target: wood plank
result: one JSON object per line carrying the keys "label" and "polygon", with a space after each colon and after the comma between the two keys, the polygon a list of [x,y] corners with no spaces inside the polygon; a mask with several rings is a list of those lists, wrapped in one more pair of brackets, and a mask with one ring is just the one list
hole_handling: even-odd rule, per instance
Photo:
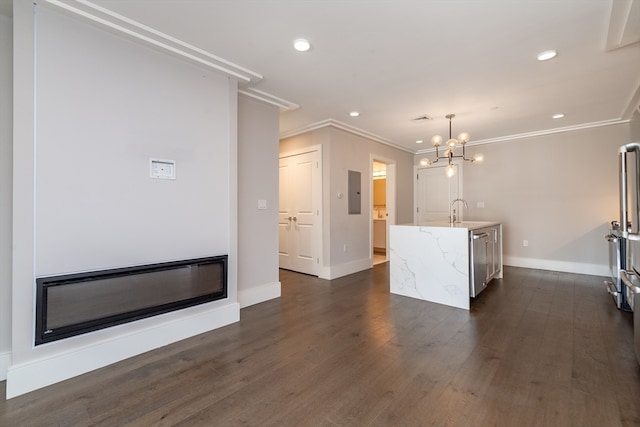
{"label": "wood plank", "polygon": [[474,300],[468,311],[389,294],[388,264],[380,264],[372,269],[331,281],[281,270],[282,298],[242,309],[241,322],[173,344],[8,401],[4,400],[5,383],[0,384],[0,425],[61,426],[277,425],[281,426],[498,425],[539,426],[559,425],[640,426],[640,371],[633,349],[631,316],[616,309],[598,277],[507,267],[503,279],[496,280]]}

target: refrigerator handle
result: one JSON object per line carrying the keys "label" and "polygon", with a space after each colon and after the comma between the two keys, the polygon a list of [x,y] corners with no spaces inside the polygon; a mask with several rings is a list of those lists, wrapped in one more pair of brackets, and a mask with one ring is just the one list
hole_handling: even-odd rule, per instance
{"label": "refrigerator handle", "polygon": [[[640,143],[629,143],[620,147],[619,152],[619,175],[620,183],[619,187],[620,191],[620,225],[624,237],[633,240],[640,240],[640,228],[638,222],[640,207],[640,177],[637,175],[640,174]],[[632,211],[632,218],[636,219],[635,223],[630,223],[628,200],[627,171],[627,153],[631,151],[635,153],[635,176],[634,183],[635,197],[632,198],[633,202]],[[638,218],[633,217],[634,213]]]}
{"label": "refrigerator handle", "polygon": [[620,270],[620,277],[624,285],[625,285],[634,293],[640,294],[640,287],[636,286],[633,282],[630,276],[638,276],[633,272],[624,270]]}

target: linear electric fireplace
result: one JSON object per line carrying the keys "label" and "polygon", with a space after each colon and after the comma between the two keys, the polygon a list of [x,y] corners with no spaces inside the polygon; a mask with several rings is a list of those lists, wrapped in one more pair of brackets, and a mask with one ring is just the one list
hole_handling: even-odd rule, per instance
{"label": "linear electric fireplace", "polygon": [[35,344],[37,345],[172,311],[220,299],[227,298],[227,255],[83,273],[37,278],[36,313],[36,331]]}

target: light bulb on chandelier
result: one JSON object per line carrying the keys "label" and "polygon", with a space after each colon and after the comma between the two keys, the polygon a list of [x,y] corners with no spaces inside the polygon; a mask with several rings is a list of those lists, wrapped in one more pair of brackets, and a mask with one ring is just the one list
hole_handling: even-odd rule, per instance
{"label": "light bulb on chandelier", "polygon": [[448,165],[445,170],[446,176],[450,178],[454,176],[456,172],[455,166],[452,164],[450,165]]}
{"label": "light bulb on chandelier", "polygon": [[[431,139],[432,144],[435,148],[436,152],[436,159],[432,161],[430,158],[422,158],[419,162],[421,166],[429,166],[437,162],[441,159],[448,159],[448,165],[445,169],[445,172],[448,177],[452,177],[456,172],[456,167],[453,163],[453,158],[460,158],[465,161],[476,162],[481,162],[483,158],[482,154],[475,154],[470,158],[466,158],[465,147],[470,138],[469,132],[461,132],[456,139],[452,137],[452,119],[456,116],[453,114],[449,114],[445,116],[449,121],[449,138],[446,142],[446,149],[443,156],[439,156],[439,147],[441,146],[443,139],[440,135],[434,135]],[[458,145],[458,144],[462,146],[462,155],[455,155],[455,149]]]}

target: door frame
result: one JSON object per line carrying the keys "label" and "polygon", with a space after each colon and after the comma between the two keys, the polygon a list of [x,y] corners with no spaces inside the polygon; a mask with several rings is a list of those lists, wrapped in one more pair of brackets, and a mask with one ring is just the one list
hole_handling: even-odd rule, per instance
{"label": "door frame", "polygon": [[[396,207],[397,203],[396,199],[397,189],[397,174],[396,167],[398,162],[394,159],[388,158],[384,156],[370,153],[369,168],[369,200],[373,202],[373,161],[386,164],[386,210],[387,214],[386,223],[386,243],[385,247],[386,261],[389,261],[389,226],[396,224]],[[373,203],[369,207],[369,236],[370,258],[371,264],[373,267],[373,239],[374,235],[373,226]]]}
{"label": "door frame", "polygon": [[[323,197],[323,160],[322,145],[311,145],[311,146],[299,148],[287,151],[280,151],[278,159],[316,152],[316,160],[318,164],[316,171],[312,178],[312,203],[317,211],[317,225],[314,229],[312,235],[312,244],[314,255],[316,259],[314,275],[322,278],[322,274],[324,262],[324,242],[323,238],[324,234],[324,220]],[[280,210],[279,199],[278,201],[278,211]],[[281,197],[278,194],[278,199]]]}
{"label": "door frame", "polygon": [[[419,215],[418,210],[419,204],[418,183],[418,178],[419,170],[424,169],[442,168],[444,174],[444,169],[448,164],[447,164],[426,166],[414,165],[414,208],[413,210],[414,224],[418,224],[419,220]],[[460,159],[456,159],[451,162],[457,166],[458,182],[458,198],[464,198],[463,193],[463,168],[464,162],[459,160]],[[451,203],[451,200],[448,201]]]}

